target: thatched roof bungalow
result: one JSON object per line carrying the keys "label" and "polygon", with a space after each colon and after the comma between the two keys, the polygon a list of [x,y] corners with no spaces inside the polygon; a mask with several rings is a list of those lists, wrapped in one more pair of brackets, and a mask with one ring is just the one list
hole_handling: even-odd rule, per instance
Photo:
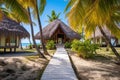
{"label": "thatched roof bungalow", "polygon": [[[103,37],[103,36],[100,31],[98,27],[97,27],[95,31],[95,38]],[[103,29],[106,34],[109,38],[112,37],[114,37],[109,30],[105,27],[103,27]],[[94,34],[92,34],[92,39],[94,36]]]}
{"label": "thatched roof bungalow", "polygon": [[[95,31],[96,32],[92,34],[91,38],[95,38],[95,42],[98,43],[99,43],[104,46],[105,44],[106,46],[106,43],[104,39],[103,40],[103,36],[100,31],[98,27],[97,27]],[[106,34],[111,41],[111,43],[113,43],[115,45],[120,45],[120,39],[117,39],[110,31],[107,27],[103,27],[103,29]],[[118,25],[118,27],[119,27],[119,26]]]}
{"label": "thatched roof bungalow", "polygon": [[4,48],[4,51],[6,51],[6,48],[10,48],[10,52],[11,52],[13,47],[14,49],[15,52],[17,50],[15,49],[19,46],[20,40],[20,39],[28,37],[29,39],[30,35],[27,30],[18,23],[15,21],[5,16],[4,16],[2,20],[1,22],[0,20],[0,48]]}
{"label": "thatched roof bungalow", "polygon": [[[54,20],[54,21],[50,23],[46,26],[43,28],[43,33],[44,41],[46,42],[48,40],[54,40],[55,43],[65,43],[66,41],[70,41],[74,39],[80,39],[81,38],[79,34],[74,31],[68,26],[60,20],[58,19]],[[40,39],[41,35],[40,37],[40,32],[39,32],[35,35],[35,39]]]}

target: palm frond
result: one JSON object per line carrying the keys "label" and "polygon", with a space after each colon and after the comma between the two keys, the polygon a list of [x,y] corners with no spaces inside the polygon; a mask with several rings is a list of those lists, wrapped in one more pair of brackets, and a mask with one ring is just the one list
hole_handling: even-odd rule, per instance
{"label": "palm frond", "polygon": [[43,12],[46,4],[46,0],[40,0],[40,5],[39,10],[41,16]]}
{"label": "palm frond", "polygon": [[19,4],[17,0],[4,0],[5,5],[11,12],[15,13],[16,17],[20,20],[26,23],[29,23],[29,16],[25,8],[21,7],[23,6]]}
{"label": "palm frond", "polygon": [[[113,34],[116,35],[120,33],[119,28],[115,25],[119,23],[120,23],[120,0],[70,0],[68,4],[65,9],[65,11],[69,10],[69,8],[71,8],[69,12],[66,15],[68,19],[69,24],[71,25],[72,29],[77,30],[83,25],[85,25],[85,31],[87,38],[91,33],[92,35],[93,30],[98,26],[100,26],[104,27],[105,24]],[[117,33],[114,32],[118,31],[117,32]]]}
{"label": "palm frond", "polygon": [[71,8],[70,7],[75,3],[75,0],[70,0],[65,9],[64,12],[69,11],[67,10]]}
{"label": "palm frond", "polygon": [[77,0],[77,1],[74,6],[73,5],[69,13],[68,12],[66,16],[68,17],[68,21],[73,30],[78,30],[78,27],[80,31],[79,32],[83,31],[82,30],[82,25],[84,24],[82,24],[84,12],[84,10],[80,1],[81,0]]}

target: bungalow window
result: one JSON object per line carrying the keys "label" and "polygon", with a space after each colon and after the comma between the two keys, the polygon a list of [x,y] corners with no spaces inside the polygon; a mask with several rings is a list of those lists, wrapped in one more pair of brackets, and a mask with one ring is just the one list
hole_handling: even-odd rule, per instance
{"label": "bungalow window", "polygon": [[10,40],[10,44],[11,46],[15,46],[15,37],[13,35]]}
{"label": "bungalow window", "polygon": [[6,40],[6,46],[14,46],[15,44],[15,37],[11,36],[12,37],[7,37]]}

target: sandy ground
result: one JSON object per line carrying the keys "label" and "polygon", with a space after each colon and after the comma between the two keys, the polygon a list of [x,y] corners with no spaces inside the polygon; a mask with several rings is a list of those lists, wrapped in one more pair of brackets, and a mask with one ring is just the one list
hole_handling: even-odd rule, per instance
{"label": "sandy ground", "polygon": [[76,70],[76,74],[77,73],[80,80],[120,80],[120,65],[117,65],[111,61],[106,59],[102,59],[101,61],[101,59],[95,60],[86,60],[79,57],[74,53],[70,52],[69,54],[73,62],[74,66]]}
{"label": "sandy ground", "polygon": [[25,56],[27,56],[29,55],[29,52],[28,55],[26,53],[25,55],[19,54],[21,55],[17,54],[17,55],[12,54],[12,56],[9,54],[4,55],[4,57],[1,57],[0,55],[0,80],[35,80],[39,77],[42,72],[44,68],[47,64],[47,63],[50,61],[42,58],[33,58],[35,59],[30,58],[30,59]]}

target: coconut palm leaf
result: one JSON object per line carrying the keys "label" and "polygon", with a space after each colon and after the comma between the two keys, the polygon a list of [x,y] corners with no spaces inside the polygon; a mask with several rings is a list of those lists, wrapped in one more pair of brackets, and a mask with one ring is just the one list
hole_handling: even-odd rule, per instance
{"label": "coconut palm leaf", "polygon": [[40,0],[40,3],[39,12],[41,16],[43,12],[46,4],[46,0]]}
{"label": "coconut palm leaf", "polygon": [[[69,23],[74,30],[78,30],[78,27],[81,27],[82,29],[81,25],[85,25],[85,29],[88,29],[84,31],[88,31],[85,33],[89,33],[85,36],[90,36],[97,25],[101,25],[103,26],[109,23],[110,26],[111,20],[111,19],[115,19],[111,21],[114,21],[114,24],[117,23],[119,23],[120,21],[120,15],[119,17],[120,13],[119,15],[120,7],[119,9],[120,5],[120,0],[70,0],[66,8],[65,7],[65,11],[69,9],[68,8],[72,7],[71,8],[69,12],[68,12],[66,16],[67,16],[68,20]],[[113,29],[110,31],[113,33],[117,31],[118,31],[118,33],[120,33],[119,28],[118,29],[118,30],[117,29],[113,30]],[[115,26],[113,28],[115,27],[115,28],[118,26],[113,25]],[[117,33],[115,34],[117,37]],[[117,11],[119,12],[116,12]]]}
{"label": "coconut palm leaf", "polygon": [[25,11],[25,7],[24,9],[23,6],[19,4],[17,0],[4,0],[4,2],[3,2],[7,9],[11,10],[9,11],[15,13],[15,16],[20,20],[26,23],[29,23],[29,16],[26,10]]}
{"label": "coconut palm leaf", "polygon": [[[71,7],[71,9],[66,15],[68,19],[68,21],[70,25],[73,30],[77,31],[78,29],[78,27],[80,31],[78,32],[82,32],[82,24],[81,26],[82,22],[84,13],[84,10],[80,1],[81,0],[76,0],[78,1],[74,2],[75,5]],[[73,1],[74,0],[72,0],[72,1]]]}
{"label": "coconut palm leaf", "polygon": [[53,10],[52,9],[51,15],[47,15],[48,19],[47,23],[48,21],[49,23],[57,19],[59,19],[59,17],[61,13],[55,14],[57,13]]}

